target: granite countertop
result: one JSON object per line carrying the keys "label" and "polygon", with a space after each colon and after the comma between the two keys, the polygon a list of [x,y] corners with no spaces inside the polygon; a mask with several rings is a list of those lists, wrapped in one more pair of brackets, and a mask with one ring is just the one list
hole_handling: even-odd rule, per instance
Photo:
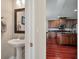
{"label": "granite countertop", "polygon": [[76,29],[74,28],[75,29],[67,28],[63,29],[63,30],[56,28],[50,28],[49,27],[48,32],[57,32],[68,33],[76,33]]}

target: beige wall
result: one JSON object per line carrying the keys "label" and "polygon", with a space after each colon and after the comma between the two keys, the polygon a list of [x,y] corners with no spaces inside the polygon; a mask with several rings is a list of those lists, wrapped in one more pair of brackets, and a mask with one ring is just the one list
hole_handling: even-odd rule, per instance
{"label": "beige wall", "polygon": [[12,31],[13,33],[12,28],[13,30],[12,23],[12,0],[1,0],[1,8],[2,6],[1,11],[1,16],[4,17],[2,20],[3,21],[7,22],[6,23],[7,28],[6,26],[6,32],[0,34],[2,35],[1,38],[1,59],[9,59],[10,56],[14,55],[14,48],[12,47],[8,44],[8,39],[9,41],[12,37]]}
{"label": "beige wall", "polygon": [[[24,8],[24,5],[19,6],[16,4],[16,0],[12,0],[13,4],[13,16],[14,14],[14,9]],[[24,38],[26,36],[22,33],[20,34],[16,33],[15,35],[14,30],[13,28],[13,36],[15,38]],[[14,28],[14,16],[12,22],[13,22],[13,26]]]}
{"label": "beige wall", "polygon": [[24,38],[24,34],[15,34],[14,31],[14,19],[13,14],[14,16],[14,10],[12,9],[14,9],[16,5],[14,4],[15,0],[1,0],[1,16],[5,18],[1,19],[1,20],[6,22],[7,27],[6,28],[6,32],[0,34],[2,35],[1,38],[1,59],[9,59],[9,57],[14,55],[15,54],[15,50],[12,46],[8,44],[8,40],[11,40],[13,38]]}

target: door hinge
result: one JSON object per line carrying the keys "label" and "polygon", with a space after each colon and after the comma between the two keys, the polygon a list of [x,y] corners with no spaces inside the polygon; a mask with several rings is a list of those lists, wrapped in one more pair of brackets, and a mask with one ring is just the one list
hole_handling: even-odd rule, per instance
{"label": "door hinge", "polygon": [[33,47],[33,43],[30,43],[30,47]]}

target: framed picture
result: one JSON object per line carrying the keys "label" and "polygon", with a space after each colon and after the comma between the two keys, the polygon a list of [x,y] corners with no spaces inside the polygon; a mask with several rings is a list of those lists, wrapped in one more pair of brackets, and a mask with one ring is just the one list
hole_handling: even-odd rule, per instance
{"label": "framed picture", "polygon": [[15,21],[14,24],[15,22],[15,30],[14,28],[16,34],[17,33],[24,33],[25,31],[25,8],[20,8],[22,9],[15,9],[14,13],[15,19],[14,17]]}

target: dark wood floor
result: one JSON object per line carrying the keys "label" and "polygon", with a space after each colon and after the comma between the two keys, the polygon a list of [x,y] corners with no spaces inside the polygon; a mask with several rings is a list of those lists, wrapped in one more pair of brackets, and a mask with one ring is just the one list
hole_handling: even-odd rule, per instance
{"label": "dark wood floor", "polygon": [[56,43],[55,39],[47,39],[47,47],[46,51],[47,49],[46,55],[47,59],[77,59],[77,47],[75,46],[68,46],[60,45],[56,44]]}

